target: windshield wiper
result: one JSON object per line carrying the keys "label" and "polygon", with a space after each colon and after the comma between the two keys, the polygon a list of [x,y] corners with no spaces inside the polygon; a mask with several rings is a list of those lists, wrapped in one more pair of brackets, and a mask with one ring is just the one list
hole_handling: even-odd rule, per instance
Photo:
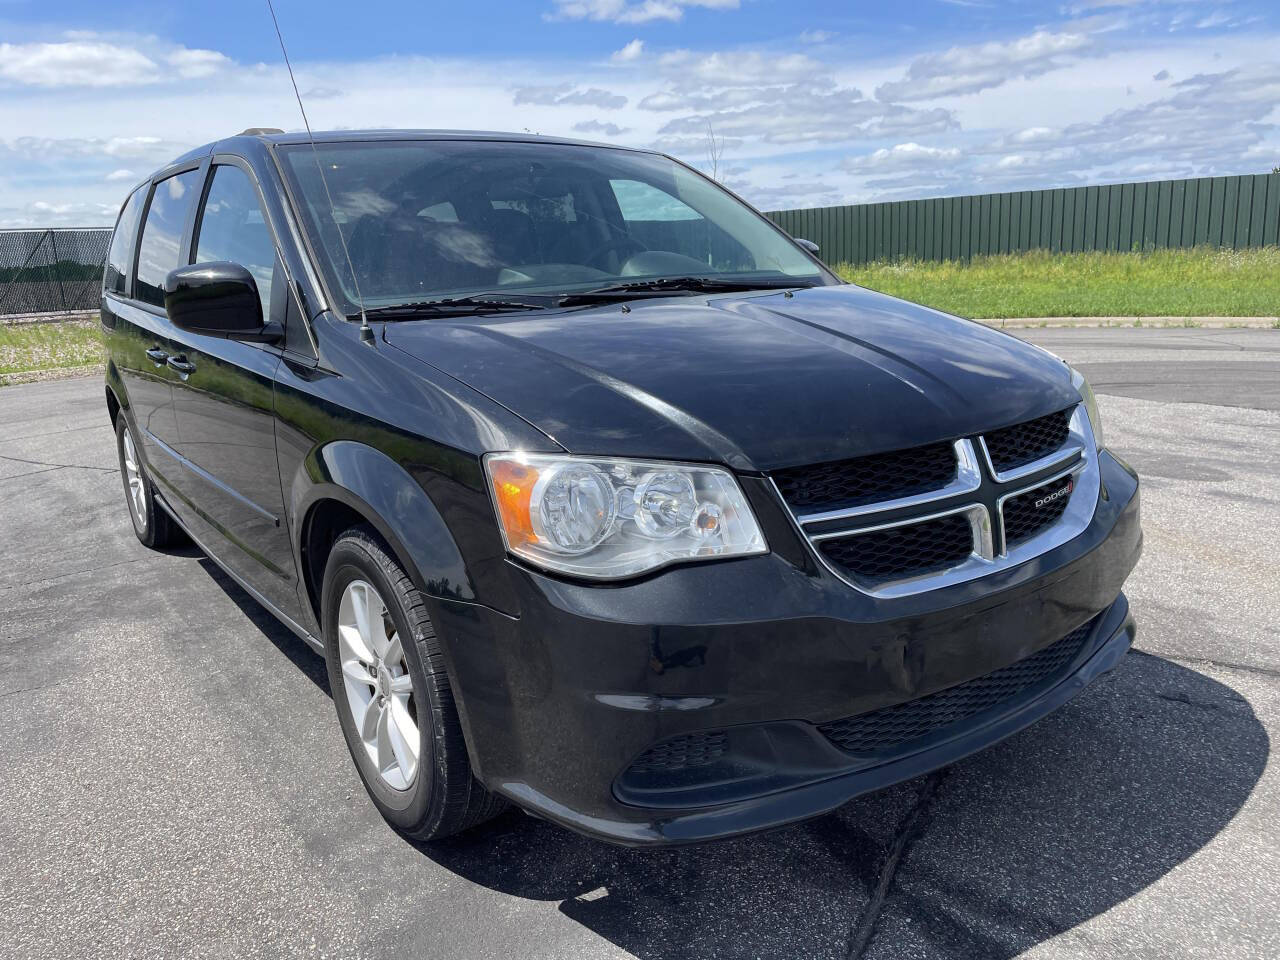
{"label": "windshield wiper", "polygon": [[811,283],[795,279],[724,279],[711,277],[686,276],[682,277],[667,277],[619,283],[565,295],[559,299],[558,305],[562,306],[665,295],[678,292],[701,293],[738,292],[762,289],[789,289],[812,286]]}
{"label": "windshield wiper", "polygon": [[[536,310],[545,309],[555,304],[553,299],[545,302],[488,296],[468,296],[411,302],[367,308],[364,313],[371,319],[390,320],[435,317],[465,316],[487,313]],[[358,313],[349,319],[359,319]]]}

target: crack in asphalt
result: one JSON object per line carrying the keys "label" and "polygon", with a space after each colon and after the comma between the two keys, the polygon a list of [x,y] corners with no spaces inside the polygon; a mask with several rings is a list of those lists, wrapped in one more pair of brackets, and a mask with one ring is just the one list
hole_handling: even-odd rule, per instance
{"label": "crack in asphalt", "polygon": [[870,946],[875,933],[875,928],[902,861],[914,841],[923,833],[927,823],[927,817],[947,772],[944,768],[927,775],[914,802],[901,821],[887,849],[872,896],[850,929],[847,944],[847,960],[861,960]]}
{"label": "crack in asphalt", "polygon": [[44,577],[24,582],[5,585],[0,585],[0,592],[5,592],[19,588],[52,583],[69,578],[88,573],[94,573],[125,565],[144,561],[150,559],[149,557],[138,557],[66,572],[50,577]]}
{"label": "crack in asphalt", "polygon": [[1238,695],[1217,701],[1194,699],[1185,694],[1180,692],[1172,694],[1156,692],[1155,696],[1159,699],[1169,702],[1185,705],[1208,711],[1217,711],[1231,705],[1247,704],[1246,699]]}
{"label": "crack in asphalt", "polygon": [[1237,671],[1272,679],[1280,679],[1280,669],[1272,668],[1250,664],[1199,657],[1185,657],[1157,654],[1135,648],[1131,653],[1191,666],[1204,665],[1217,667],[1221,669]]}
{"label": "crack in asphalt", "polygon": [[53,472],[63,468],[55,466],[6,476],[0,478],[0,483],[26,477],[38,475],[49,472]]}
{"label": "crack in asphalt", "polygon": [[2,699],[28,692],[49,690],[55,688],[65,685],[72,681],[67,680],[63,680],[48,684],[42,684],[5,691],[0,691],[0,699]]}
{"label": "crack in asphalt", "polygon": [[89,426],[70,428],[64,430],[52,431],[42,433],[0,438],[0,443],[8,443],[31,439],[46,439],[53,436],[58,436],[76,432],[83,432],[92,430],[104,429],[98,425],[87,425]]}
{"label": "crack in asphalt", "polygon": [[92,465],[74,464],[69,464],[27,459],[4,455],[0,455],[0,460],[5,460],[37,466],[53,468],[63,468],[91,470],[112,473],[116,472],[116,468],[111,468]]}

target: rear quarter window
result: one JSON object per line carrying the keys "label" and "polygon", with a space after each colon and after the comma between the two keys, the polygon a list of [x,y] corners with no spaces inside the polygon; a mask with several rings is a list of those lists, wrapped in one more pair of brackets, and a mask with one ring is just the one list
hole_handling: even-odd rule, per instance
{"label": "rear quarter window", "polygon": [[122,209],[111,239],[104,275],[104,291],[127,295],[127,282],[131,267],[140,216],[147,192],[145,187],[138,187],[128,199]]}

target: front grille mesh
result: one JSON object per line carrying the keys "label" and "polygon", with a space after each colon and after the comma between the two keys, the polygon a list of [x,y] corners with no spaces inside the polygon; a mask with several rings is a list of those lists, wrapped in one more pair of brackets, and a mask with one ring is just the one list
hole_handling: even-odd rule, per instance
{"label": "front grille mesh", "polygon": [[953,445],[943,442],[901,451],[815,465],[783,469],[772,475],[788,506],[799,511],[835,510],[909,496],[942,488],[955,477],[957,465]]}
{"label": "front grille mesh", "polygon": [[671,738],[653,745],[631,764],[629,770],[637,772],[673,771],[710,764],[727,751],[727,735],[722,731],[692,733]]}
{"label": "front grille mesh", "polygon": [[[1003,511],[1006,545],[1012,545],[1027,539],[1059,520],[1067,508],[1075,482],[1070,478],[1060,478],[1010,498],[1004,503]],[[1047,502],[1037,506],[1037,501],[1062,491],[1068,491]]]}
{"label": "front grille mesh", "polygon": [[860,755],[882,754],[977,715],[1014,698],[1063,672],[1080,651],[1092,627],[1090,622],[1028,657],[981,677],[915,700],[822,725],[818,729],[840,749]]}
{"label": "front grille mesh", "polygon": [[1065,445],[1068,437],[1071,410],[1069,409],[986,434],[985,441],[994,467],[997,472],[1004,473],[1054,453]]}
{"label": "front grille mesh", "polygon": [[878,582],[925,573],[955,565],[967,559],[974,550],[973,535],[969,520],[962,513],[882,530],[822,541],[817,545],[825,557],[848,574],[863,581]]}

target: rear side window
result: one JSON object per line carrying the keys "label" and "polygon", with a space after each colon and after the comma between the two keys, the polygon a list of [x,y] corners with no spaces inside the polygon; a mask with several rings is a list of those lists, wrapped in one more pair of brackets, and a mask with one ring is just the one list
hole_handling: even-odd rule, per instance
{"label": "rear side window", "polygon": [[137,228],[147,191],[144,187],[139,187],[127,200],[118,219],[109,249],[104,276],[104,290],[125,295],[137,234]]}
{"label": "rear side window", "polygon": [[197,236],[195,262],[231,261],[245,267],[254,277],[262,304],[264,319],[270,316],[271,293],[276,257],[275,247],[254,186],[246,173],[235,165],[219,165],[214,167],[213,177],[200,218]]}
{"label": "rear side window", "polygon": [[139,250],[134,298],[162,307],[164,300],[163,286],[167,274],[179,266],[182,238],[188,212],[194,200],[199,170],[190,170],[158,182],[155,186],[143,229]]}

